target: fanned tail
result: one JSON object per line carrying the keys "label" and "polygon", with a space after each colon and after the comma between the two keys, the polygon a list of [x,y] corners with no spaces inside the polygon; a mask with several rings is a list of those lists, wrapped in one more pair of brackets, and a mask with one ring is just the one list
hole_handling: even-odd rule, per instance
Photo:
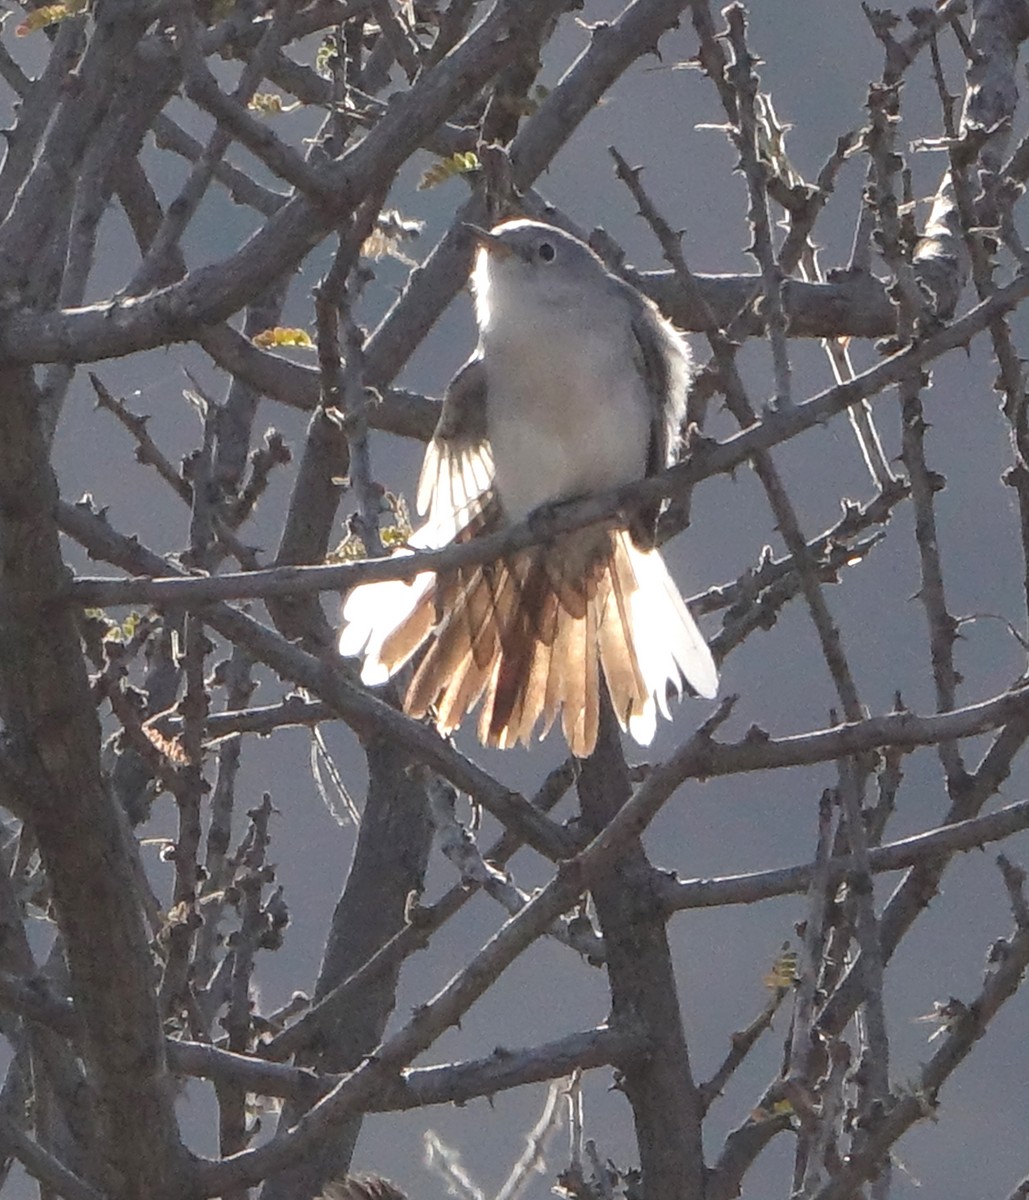
{"label": "fanned tail", "polygon": [[681,693],[682,679],[700,696],[711,699],[717,693],[718,675],[710,650],[671,577],[658,549],[638,549],[627,531],[613,533],[614,548],[609,575],[610,593],[601,615],[600,644],[601,663],[618,720],[639,744],[648,745],[655,735],[657,711],[670,718],[667,698],[669,687]]}
{"label": "fanned tail", "polygon": [[357,588],[344,605],[345,626],[340,641],[341,653],[366,655],[362,677],[368,683],[383,682],[424,648],[406,691],[404,708],[415,717],[431,714],[441,732],[449,734],[480,701],[479,736],[484,743],[501,747],[528,742],[541,723],[544,737],[560,712],[564,737],[575,756],[587,757],[595,747],[599,718],[601,672],[621,726],[643,745],[653,739],[658,711],[669,717],[667,690],[681,691],[683,678],[701,696],[712,697],[717,689],[717,671],[708,648],[657,550],[639,550],[626,530],[563,537],[550,546],[528,549],[503,560],[454,571],[444,576],[420,575],[411,583],[376,583]]}

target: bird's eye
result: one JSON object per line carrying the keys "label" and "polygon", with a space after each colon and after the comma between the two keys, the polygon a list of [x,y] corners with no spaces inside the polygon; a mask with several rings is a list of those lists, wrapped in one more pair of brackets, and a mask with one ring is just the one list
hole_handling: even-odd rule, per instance
{"label": "bird's eye", "polygon": [[545,262],[549,262],[553,261],[556,255],[556,251],[554,246],[551,242],[543,241],[538,248],[538,257]]}

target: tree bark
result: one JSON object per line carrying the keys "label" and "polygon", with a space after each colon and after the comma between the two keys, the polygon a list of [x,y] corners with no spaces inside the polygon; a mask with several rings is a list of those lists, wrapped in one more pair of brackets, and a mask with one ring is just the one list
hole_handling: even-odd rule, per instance
{"label": "tree bark", "polygon": [[[702,1200],[704,1179],[700,1100],[692,1074],[679,1005],[676,982],[661,907],[649,884],[655,872],[638,840],[630,845],[617,863],[591,891],[605,942],[612,1006],[609,1024],[615,1029],[644,1040],[646,1051],[625,1063],[620,1083],[632,1108],[639,1148],[646,1200]],[[615,717],[604,689],[597,746],[591,758],[583,761],[578,786],[583,821],[592,836],[601,831],[630,796],[632,790]]]}
{"label": "tree bark", "polygon": [[0,370],[0,636],[0,702],[6,727],[3,768],[15,784],[23,818],[36,836],[52,892],[53,909],[65,945],[72,988],[83,1030],[81,1048],[101,1134],[96,1183],[115,1198],[189,1196],[186,1153],[179,1140],[156,1000],[153,965],[125,836],[126,823],[111,797],[99,763],[101,734],[72,612],[60,599],[66,581],[55,520],[57,488],[46,454],[38,413],[38,393],[29,370]]}

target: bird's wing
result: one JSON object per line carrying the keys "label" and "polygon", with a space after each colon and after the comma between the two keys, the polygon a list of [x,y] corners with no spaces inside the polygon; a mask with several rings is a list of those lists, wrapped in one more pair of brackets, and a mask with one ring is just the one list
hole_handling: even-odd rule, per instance
{"label": "bird's wing", "polygon": [[[651,425],[646,470],[647,477],[660,473],[673,461],[680,433],[690,372],[689,349],[681,335],[660,313],[652,303],[631,289],[626,289],[631,301],[634,363],[643,381],[650,404]],[[654,504],[641,511],[631,528],[634,542],[642,548],[652,547],[661,504]]]}
{"label": "bird's wing", "polygon": [[486,372],[482,357],[475,356],[463,366],[448,387],[434,435],[426,450],[418,485],[416,504],[418,512],[428,518],[418,537],[420,544],[438,546],[448,543],[486,507],[493,494],[494,465],[486,427]]}
{"label": "bird's wing", "polygon": [[[481,359],[473,358],[462,368],[448,388],[434,436],[426,451],[417,492],[417,510],[427,517],[425,524],[413,533],[401,555],[415,549],[437,548],[475,535],[496,519],[497,507],[493,501],[493,462],[486,434],[486,375]],[[364,656],[362,679],[370,685],[382,684],[422,646],[438,620],[437,576],[425,571],[410,582],[387,580],[358,586],[345,598],[339,648],[342,656]]]}

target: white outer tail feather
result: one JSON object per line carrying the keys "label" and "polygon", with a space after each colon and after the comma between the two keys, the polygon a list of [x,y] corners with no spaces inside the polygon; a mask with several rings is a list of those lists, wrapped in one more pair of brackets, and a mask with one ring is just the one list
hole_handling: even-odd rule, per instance
{"label": "white outer tail feather", "polygon": [[339,653],[345,657],[365,656],[360,678],[367,686],[378,686],[384,683],[409,660],[410,656],[388,668],[381,658],[384,642],[391,632],[412,615],[422,599],[435,583],[435,573],[425,571],[409,582],[399,580],[381,581],[359,586],[347,597],[342,610],[343,624],[338,643]]}
{"label": "white outer tail feather", "polygon": [[710,699],[717,694],[718,674],[710,650],[671,577],[658,550],[643,551],[636,547],[627,533],[617,533],[637,583],[629,598],[630,630],[623,631],[627,640],[631,640],[649,698],[641,711],[630,716],[627,723],[630,734],[638,744],[649,745],[655,736],[657,710],[668,720],[672,719],[667,700],[668,684],[681,694],[681,677],[702,697]]}

